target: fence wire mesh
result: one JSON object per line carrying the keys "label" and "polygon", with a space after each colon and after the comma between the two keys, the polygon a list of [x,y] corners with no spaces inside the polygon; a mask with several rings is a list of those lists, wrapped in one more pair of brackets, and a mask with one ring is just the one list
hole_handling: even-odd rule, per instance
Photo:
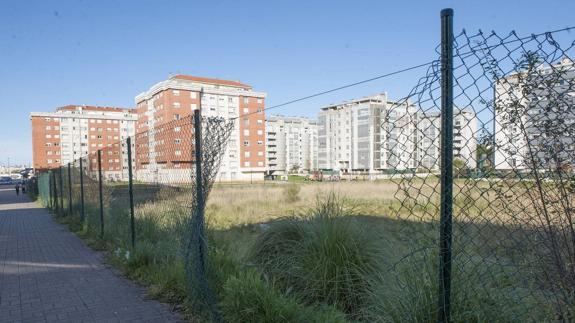
{"label": "fence wire mesh", "polygon": [[[455,37],[454,54],[453,177],[452,290],[452,320],[457,321],[516,321],[573,320],[574,311],[573,207],[574,125],[575,72],[573,61],[568,55],[573,49],[573,41],[560,43],[551,33],[522,37],[514,33],[504,36],[480,33],[470,35],[464,32]],[[389,270],[397,275],[394,288],[412,310],[397,313],[413,313],[415,321],[437,318],[442,308],[437,308],[439,277],[437,273],[439,254],[440,166],[441,107],[440,60],[430,66],[427,72],[407,98],[389,107],[382,128],[389,145],[383,152],[383,158],[395,168],[409,170],[391,178],[399,187],[395,196],[399,204],[395,216],[408,223],[401,230],[409,246],[401,259]],[[406,289],[414,291],[410,294],[399,291]]]}

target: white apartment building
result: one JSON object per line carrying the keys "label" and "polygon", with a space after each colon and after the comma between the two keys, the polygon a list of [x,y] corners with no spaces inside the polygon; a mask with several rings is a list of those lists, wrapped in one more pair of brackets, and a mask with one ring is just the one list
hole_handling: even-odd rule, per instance
{"label": "white apartment building", "polygon": [[[55,168],[66,165],[88,155],[94,157],[98,150],[102,150],[102,170],[107,178],[120,180],[127,177],[128,168],[126,139],[135,134],[135,128],[137,117],[132,109],[78,105],[70,105],[59,108],[54,112],[32,112],[30,116],[32,124],[32,131],[34,168],[39,169]],[[97,165],[97,160],[86,160],[86,164]]]}
{"label": "white apartment building", "polygon": [[[200,109],[203,117],[219,117],[229,120],[234,120],[235,124],[225,150],[216,181],[227,181],[263,180],[266,169],[265,140],[265,93],[252,90],[251,86],[239,82],[186,75],[176,75],[154,85],[146,91],[138,95],[135,99],[138,116],[137,133],[146,133],[146,136],[138,136],[137,176],[141,180],[151,182],[174,182],[182,180],[189,180],[194,158],[192,154],[193,142],[189,140],[192,136],[190,120],[194,110]],[[182,120],[178,126],[169,126],[176,120]],[[161,129],[161,138],[157,138],[157,129]]]}
{"label": "white apartment building", "polygon": [[[476,155],[477,145],[478,120],[472,108],[461,108],[454,107],[453,118],[454,118],[453,133],[453,159],[463,161],[468,168],[472,169],[477,167],[477,159]],[[440,165],[440,147],[441,117],[440,112],[419,112],[417,125],[418,129],[417,159],[420,168],[427,170],[438,170]]]}
{"label": "white apartment building", "polygon": [[[318,168],[339,170],[345,173],[364,172],[376,174],[386,171],[398,171],[412,169],[437,170],[439,165],[440,118],[438,114],[421,112],[415,105],[405,102],[400,103],[389,100],[386,92],[376,95],[325,107],[320,112],[318,118]],[[454,109],[454,158],[460,158],[471,168],[475,168],[475,160],[477,121],[472,109]]]}
{"label": "white apartment building", "polygon": [[386,92],[376,95],[325,107],[320,112],[318,118],[318,168],[339,170],[345,173],[362,172],[377,173],[384,169],[403,169],[415,167],[413,156],[415,128],[416,124],[413,119],[417,117],[415,106],[389,101]]}
{"label": "white apartment building", "polygon": [[298,173],[302,174],[307,173],[318,168],[318,146],[318,131],[316,122],[304,117],[289,117],[277,116],[271,116],[266,119],[266,151],[268,170],[269,175],[285,175],[289,173]]}
{"label": "white apartment building", "polygon": [[495,85],[495,103],[496,107],[495,124],[495,168],[503,170],[519,170],[537,168],[545,168],[552,164],[556,166],[557,161],[553,156],[559,159],[560,164],[575,166],[575,66],[572,59],[566,57],[556,64],[550,65],[540,65],[529,72],[525,71],[511,74],[499,80]]}

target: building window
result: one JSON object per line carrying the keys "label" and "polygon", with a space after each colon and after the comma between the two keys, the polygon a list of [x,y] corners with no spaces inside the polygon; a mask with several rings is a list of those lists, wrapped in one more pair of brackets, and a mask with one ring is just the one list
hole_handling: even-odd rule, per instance
{"label": "building window", "polygon": [[196,103],[192,103],[191,105],[191,109],[194,110],[198,109],[197,108],[197,104]]}
{"label": "building window", "polygon": [[179,114],[175,114],[173,115],[174,119],[175,120],[180,120],[180,115]]}
{"label": "building window", "polygon": [[173,105],[174,108],[179,109],[181,105],[180,104],[179,102],[174,102]]}
{"label": "building window", "polygon": [[177,156],[180,156],[181,154],[181,150],[175,150],[174,154]]}
{"label": "building window", "polygon": [[247,151],[245,152],[244,153],[244,157],[249,158],[251,155],[252,154],[248,151]]}
{"label": "building window", "polygon": [[249,104],[249,98],[248,97],[245,97],[243,98],[244,104]]}
{"label": "building window", "polygon": [[175,127],[174,130],[174,132],[180,132],[181,131],[181,127]]}
{"label": "building window", "polygon": [[52,136],[48,134],[47,136],[46,134],[46,138],[52,138]]}
{"label": "building window", "polygon": [[173,95],[175,96],[179,96],[180,95],[180,91],[178,90],[173,90]]}
{"label": "building window", "polygon": [[174,142],[176,144],[180,144],[181,143],[181,139],[175,139]]}
{"label": "building window", "polygon": [[257,134],[259,135],[263,135],[263,130],[257,130]]}
{"label": "building window", "polygon": [[249,109],[247,108],[243,108],[243,113],[248,113],[249,111]]}
{"label": "building window", "polygon": [[244,164],[245,167],[250,167],[250,162],[249,161],[245,161]]}
{"label": "building window", "polygon": [[192,91],[191,93],[190,91],[190,96],[192,99],[196,99],[197,97],[197,93]]}
{"label": "building window", "polygon": [[257,122],[257,124],[263,124],[263,120],[262,119],[258,119]]}
{"label": "building window", "polygon": [[258,98],[257,101],[257,103],[261,103],[264,101],[260,98]]}
{"label": "building window", "polygon": [[257,155],[259,156],[263,156],[263,151],[258,151]]}
{"label": "building window", "polygon": [[259,140],[257,142],[258,145],[263,145],[263,141]]}
{"label": "building window", "polygon": [[244,129],[243,132],[244,137],[245,136],[249,136],[249,129]]}
{"label": "building window", "polygon": [[258,161],[258,166],[261,166],[259,167],[264,166],[264,163],[262,161]]}
{"label": "building window", "polygon": [[249,145],[249,141],[245,140],[244,142],[243,140],[243,146],[248,147]]}

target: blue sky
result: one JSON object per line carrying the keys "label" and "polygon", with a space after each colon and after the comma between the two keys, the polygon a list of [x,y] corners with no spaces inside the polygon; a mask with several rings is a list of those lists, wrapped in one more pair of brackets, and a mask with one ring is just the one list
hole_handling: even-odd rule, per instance
{"label": "blue sky", "polygon": [[[180,73],[236,80],[251,84],[256,90],[268,92],[267,106],[435,59],[435,48],[439,41],[439,11],[447,6],[455,9],[455,31],[496,30],[499,34],[515,30],[522,35],[546,31],[574,25],[575,1],[288,1],[102,1],[3,1],[0,18],[0,164],[5,164],[10,156],[11,162],[28,163],[31,159],[31,135],[29,111],[51,111],[66,104],[82,104],[133,107],[134,96],[173,73]],[[392,99],[404,96],[425,71],[421,69],[270,111],[287,115],[302,115],[314,117],[322,105],[387,90]]]}

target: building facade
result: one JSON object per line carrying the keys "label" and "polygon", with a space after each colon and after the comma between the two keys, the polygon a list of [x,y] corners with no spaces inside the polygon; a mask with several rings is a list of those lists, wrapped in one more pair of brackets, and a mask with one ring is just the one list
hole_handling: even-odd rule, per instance
{"label": "building facade", "polygon": [[216,180],[223,181],[262,180],[266,169],[265,124],[265,93],[253,91],[251,86],[235,81],[224,80],[184,75],[177,75],[156,84],[135,98],[136,108],[138,117],[136,143],[136,163],[137,175],[140,180],[155,182],[172,182],[189,177],[189,171],[193,165],[192,116],[194,110],[199,109],[203,117],[220,117],[235,123],[232,133],[228,142]]}
{"label": "building facade", "polygon": [[[459,160],[463,162],[467,168],[472,169],[477,168],[477,159],[476,152],[477,148],[478,122],[476,115],[472,108],[462,108],[454,107],[453,116],[454,121],[453,128],[453,156],[454,160]],[[418,135],[419,139],[416,146],[417,148],[416,157],[420,168],[427,170],[438,170],[440,165],[440,144],[441,122],[441,116],[439,112],[419,112],[417,121]]]}
{"label": "building facade", "polygon": [[[438,113],[425,113],[409,102],[396,102],[389,100],[386,93],[376,95],[329,106],[322,108],[318,117],[318,168],[337,170],[347,173],[361,173],[377,174],[390,171],[417,170],[433,171],[439,169],[440,117]],[[472,109],[454,109],[454,157],[463,160],[470,169],[475,167],[475,154],[477,143],[475,136],[477,129],[477,119]]]}
{"label": "building facade", "polygon": [[269,116],[266,120],[266,151],[268,170],[268,174],[273,175],[285,175],[289,173],[305,174],[317,169],[318,137],[317,122],[304,117]]}
{"label": "building facade", "polygon": [[60,167],[87,155],[95,155],[99,149],[105,152],[102,156],[102,168],[108,178],[120,179],[127,176],[127,146],[123,144],[128,137],[134,135],[137,116],[132,109],[109,107],[68,105],[57,109],[55,112],[32,112],[30,116],[32,127],[33,165],[34,169],[48,169]]}
{"label": "building facade", "polygon": [[575,167],[575,66],[573,60],[564,57],[559,63],[550,66],[541,65],[519,72],[511,74],[499,80],[495,85],[495,169],[506,170],[541,169],[560,166]]}

